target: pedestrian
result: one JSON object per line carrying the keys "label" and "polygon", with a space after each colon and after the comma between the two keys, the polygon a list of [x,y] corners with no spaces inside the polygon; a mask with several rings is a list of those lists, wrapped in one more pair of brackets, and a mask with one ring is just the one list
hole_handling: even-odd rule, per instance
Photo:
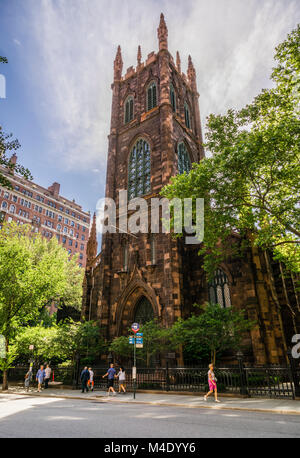
{"label": "pedestrian", "polygon": [[27,373],[25,374],[25,378],[24,382],[25,388],[28,393],[30,385],[32,378],[32,370],[29,369]]}
{"label": "pedestrian", "polygon": [[91,390],[92,391],[94,391],[94,373],[91,367],[87,370],[89,371],[89,375],[88,386],[89,388],[92,387]]}
{"label": "pedestrian", "polygon": [[90,375],[87,366],[86,366],[81,373],[81,379],[82,389],[82,393],[86,392],[84,391],[88,392],[88,388],[87,383],[90,377]]}
{"label": "pedestrian", "polygon": [[209,392],[204,396],[204,400],[207,401],[207,397],[214,392],[215,396],[215,402],[219,403],[220,401],[218,400],[217,393],[217,379],[215,376],[214,372],[214,368],[213,364],[209,364],[208,378],[209,388]]}
{"label": "pedestrian", "polygon": [[38,392],[41,392],[41,386],[43,382],[45,377],[45,372],[44,367],[45,366],[41,365],[39,370],[38,371],[36,375],[36,380],[38,383]]}
{"label": "pedestrian", "polygon": [[108,378],[108,390],[107,395],[109,396],[111,390],[113,394],[115,397],[116,393],[114,389],[114,379],[116,375],[116,370],[114,369],[114,365],[112,362],[110,365],[110,368],[108,369],[106,374],[101,377],[103,378],[107,376]]}
{"label": "pedestrian", "polygon": [[125,394],[126,390],[124,385],[125,385],[126,376],[125,371],[123,367],[120,367],[120,369],[117,375],[117,376],[119,380],[119,392],[120,394],[122,389]]}
{"label": "pedestrian", "polygon": [[48,387],[48,384],[50,380],[52,370],[51,369],[48,363],[45,370],[45,379],[44,381],[45,385],[45,389],[49,388]]}

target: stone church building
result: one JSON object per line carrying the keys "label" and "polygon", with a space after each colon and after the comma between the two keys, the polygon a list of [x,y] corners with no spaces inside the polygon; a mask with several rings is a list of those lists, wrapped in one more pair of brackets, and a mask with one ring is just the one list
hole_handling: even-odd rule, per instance
{"label": "stone church building", "polygon": [[[232,306],[237,309],[244,309],[250,319],[256,320],[258,324],[245,338],[246,357],[249,362],[260,364],[276,364],[285,362],[287,346],[299,323],[300,310],[293,279],[285,281],[280,272],[279,266],[266,259],[266,255],[257,250],[249,251],[243,259],[235,259],[219,266],[212,281],[208,282],[197,253],[198,247],[194,245],[186,245],[182,239],[174,240],[169,233],[141,233],[134,236],[130,233],[120,232],[103,234],[101,252],[97,253],[96,220],[95,215],[87,248],[87,263],[85,276],[82,314],[87,320],[98,320],[106,338],[111,341],[115,336],[128,335],[128,329],[133,322],[143,323],[155,317],[165,326],[169,326],[180,317],[187,318],[191,313],[195,302],[201,304],[209,300],[223,307]],[[159,193],[173,175],[189,171],[193,162],[200,162],[204,155],[195,67],[189,55],[187,73],[182,72],[180,56],[177,51],[175,62],[168,49],[168,30],[162,14],[157,32],[159,50],[148,55],[146,61],[142,62],[141,47],[138,47],[136,67],[130,67],[124,75],[121,51],[119,46],[114,63],[114,80],[112,86],[112,104],[107,166],[106,197],[112,198],[118,204],[119,190],[127,190],[129,202],[133,197],[142,197],[149,201],[154,197],[159,197]],[[177,354],[173,364],[182,362]],[[269,269],[274,269],[274,277],[269,275]]]}

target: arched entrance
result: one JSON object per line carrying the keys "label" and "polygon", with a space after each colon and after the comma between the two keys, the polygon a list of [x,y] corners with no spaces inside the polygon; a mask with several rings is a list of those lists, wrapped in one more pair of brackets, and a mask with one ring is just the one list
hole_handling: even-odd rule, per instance
{"label": "arched entrance", "polygon": [[138,323],[142,325],[154,319],[154,313],[153,308],[149,300],[144,296],[142,296],[138,301],[135,308],[134,315],[134,322]]}

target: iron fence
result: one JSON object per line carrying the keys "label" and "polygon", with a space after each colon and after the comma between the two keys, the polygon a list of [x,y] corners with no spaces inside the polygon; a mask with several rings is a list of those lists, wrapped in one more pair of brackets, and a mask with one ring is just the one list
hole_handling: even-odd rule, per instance
{"label": "iron fence", "polygon": [[[236,366],[215,368],[215,373],[217,380],[218,391],[222,393],[235,394],[241,394],[249,396],[262,396],[270,398],[294,398],[299,395],[300,368],[291,366],[253,367],[244,367],[242,363]],[[167,367],[137,368],[136,389],[141,390],[155,390],[175,392],[192,392],[203,393],[208,391],[208,384],[207,367],[189,368],[171,368]],[[71,386],[75,389],[81,387],[80,377],[81,367],[53,367],[51,379],[62,384]],[[107,378],[102,377],[107,371],[107,366],[93,366],[94,376],[94,389],[103,391],[107,390]],[[8,377],[10,382],[23,382],[28,367],[20,366],[9,370]],[[126,369],[126,386],[129,391],[133,389],[133,382],[131,368]],[[38,368],[33,367],[33,383]]]}

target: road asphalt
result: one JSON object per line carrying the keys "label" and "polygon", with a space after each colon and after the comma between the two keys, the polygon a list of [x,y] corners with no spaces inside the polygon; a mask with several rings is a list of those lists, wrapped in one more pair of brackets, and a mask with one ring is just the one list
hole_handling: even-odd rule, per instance
{"label": "road asphalt", "polygon": [[10,387],[9,391],[3,393],[14,394],[22,396],[26,395],[38,397],[52,397],[64,399],[92,400],[104,403],[149,404],[147,405],[173,406],[191,408],[200,408],[220,410],[238,410],[300,415],[300,400],[282,399],[250,398],[245,398],[225,397],[219,396],[220,403],[216,404],[212,396],[205,401],[202,396],[197,396],[163,393],[145,393],[137,392],[134,400],[133,393],[119,394],[107,396],[107,392],[99,391],[84,393],[78,390],[50,388],[39,393],[32,387],[28,393],[22,387]]}

